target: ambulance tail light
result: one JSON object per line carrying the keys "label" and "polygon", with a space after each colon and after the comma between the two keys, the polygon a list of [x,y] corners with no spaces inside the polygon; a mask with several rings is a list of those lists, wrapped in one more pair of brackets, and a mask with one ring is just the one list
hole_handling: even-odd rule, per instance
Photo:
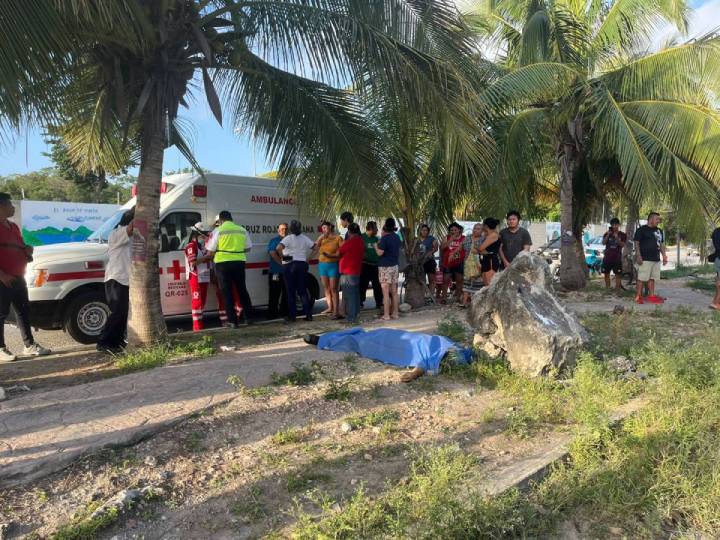
{"label": "ambulance tail light", "polygon": [[193,197],[203,198],[207,197],[207,185],[193,185],[192,193]]}
{"label": "ambulance tail light", "polygon": [[86,261],[85,264],[85,268],[88,270],[95,270],[104,269],[104,265],[103,261]]}

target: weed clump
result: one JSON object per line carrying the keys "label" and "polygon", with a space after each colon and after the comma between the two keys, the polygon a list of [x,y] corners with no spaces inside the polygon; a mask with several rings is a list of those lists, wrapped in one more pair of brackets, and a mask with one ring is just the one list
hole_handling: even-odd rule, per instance
{"label": "weed clump", "polygon": [[313,366],[305,365],[298,363],[292,363],[293,370],[285,375],[281,375],[275,372],[271,373],[271,384],[274,386],[283,386],[287,385],[296,386],[308,386],[312,384],[316,381],[316,374]]}
{"label": "weed clump", "polygon": [[377,411],[373,411],[353,416],[348,417],[344,420],[349,423],[353,429],[359,429],[373,427],[379,427],[385,431],[389,431],[395,428],[399,422],[400,418],[400,413],[395,410],[386,408]]}
{"label": "weed clump", "polygon": [[115,361],[115,366],[123,372],[127,373],[156,368],[164,365],[170,361],[181,358],[205,358],[211,356],[215,353],[215,342],[212,336],[204,336],[199,340],[191,343],[179,344],[169,341],[157,344],[149,347],[128,352],[118,357]]}
{"label": "weed clump", "polygon": [[226,382],[234,387],[240,394],[253,398],[258,398],[270,396],[274,393],[273,389],[267,386],[255,387],[247,387],[242,377],[238,375],[229,375]]}
{"label": "weed clump", "polygon": [[279,431],[271,437],[271,442],[276,445],[283,445],[299,443],[307,436],[307,431],[306,429],[290,427]]}
{"label": "weed clump", "polygon": [[437,323],[437,334],[444,336],[455,342],[461,343],[466,341],[467,337],[467,331],[466,327],[463,323],[453,316],[450,316]]}

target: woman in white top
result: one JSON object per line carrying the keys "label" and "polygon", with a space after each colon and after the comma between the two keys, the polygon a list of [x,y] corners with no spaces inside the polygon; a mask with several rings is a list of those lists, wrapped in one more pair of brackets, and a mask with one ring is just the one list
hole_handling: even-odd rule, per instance
{"label": "woman in white top", "polygon": [[294,322],[296,318],[296,295],[301,298],[305,320],[312,321],[311,307],[312,303],[307,287],[308,259],[316,243],[302,233],[302,225],[298,220],[292,220],[289,226],[290,233],[283,238],[277,247],[277,251],[282,258],[284,269],[283,275],[285,280],[288,300],[288,313],[287,322]]}

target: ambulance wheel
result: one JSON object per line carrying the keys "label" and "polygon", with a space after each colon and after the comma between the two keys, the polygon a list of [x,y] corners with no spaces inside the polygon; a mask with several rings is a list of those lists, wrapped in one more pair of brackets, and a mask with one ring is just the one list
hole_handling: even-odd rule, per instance
{"label": "ambulance wheel", "polygon": [[70,301],[65,312],[64,329],[73,339],[83,344],[96,343],[108,319],[110,311],[104,295],[101,291],[88,291],[78,295]]}

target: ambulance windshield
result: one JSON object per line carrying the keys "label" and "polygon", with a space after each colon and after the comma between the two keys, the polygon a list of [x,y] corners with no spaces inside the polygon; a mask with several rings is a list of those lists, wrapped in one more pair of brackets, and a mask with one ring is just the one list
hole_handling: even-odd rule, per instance
{"label": "ambulance windshield", "polygon": [[110,234],[119,222],[124,213],[127,212],[128,208],[124,208],[119,210],[108,219],[94,232],[85,240],[89,242],[104,243],[107,242]]}

